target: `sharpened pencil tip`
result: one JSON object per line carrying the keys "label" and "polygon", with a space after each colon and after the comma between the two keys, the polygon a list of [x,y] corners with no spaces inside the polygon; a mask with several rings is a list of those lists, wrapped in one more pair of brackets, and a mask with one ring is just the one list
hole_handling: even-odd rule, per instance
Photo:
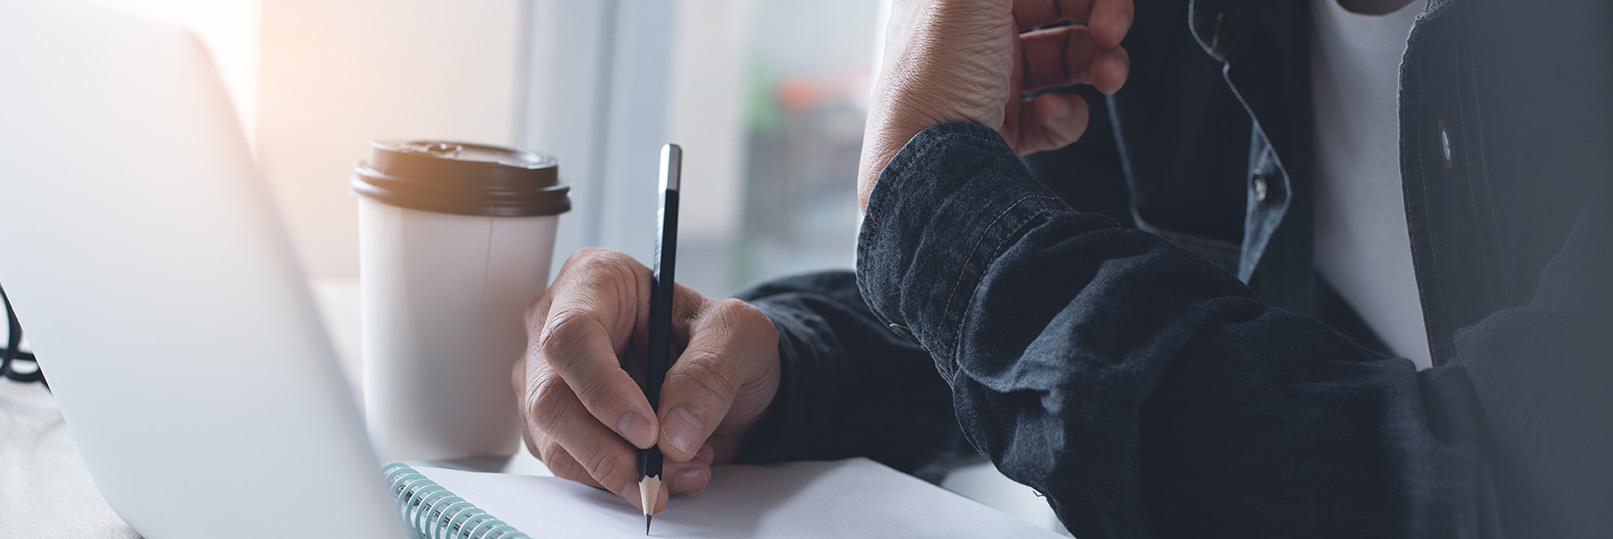
{"label": "sharpened pencil tip", "polygon": [[645,535],[648,536],[650,531],[650,527],[652,516],[646,513],[645,518],[646,525],[645,528]]}

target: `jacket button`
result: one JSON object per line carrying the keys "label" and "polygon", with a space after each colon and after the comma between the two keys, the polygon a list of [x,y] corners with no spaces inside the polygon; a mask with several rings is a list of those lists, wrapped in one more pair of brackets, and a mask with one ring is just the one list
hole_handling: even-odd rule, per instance
{"label": "jacket button", "polygon": [[1268,186],[1266,178],[1261,174],[1256,173],[1253,178],[1252,184],[1253,193],[1257,201],[1263,201],[1267,198],[1268,190]]}

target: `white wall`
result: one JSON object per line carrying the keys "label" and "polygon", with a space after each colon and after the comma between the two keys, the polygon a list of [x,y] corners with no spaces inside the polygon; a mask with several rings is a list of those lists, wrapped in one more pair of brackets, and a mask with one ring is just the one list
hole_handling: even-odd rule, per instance
{"label": "white wall", "polygon": [[507,0],[473,0],[450,2],[415,0],[271,0],[262,6],[262,43],[258,156],[261,168],[275,188],[305,266],[315,280],[351,280],[357,278],[357,204],[347,187],[354,163],[367,157],[369,140],[380,138],[432,137],[502,144],[514,143],[514,106],[518,67],[519,2]]}

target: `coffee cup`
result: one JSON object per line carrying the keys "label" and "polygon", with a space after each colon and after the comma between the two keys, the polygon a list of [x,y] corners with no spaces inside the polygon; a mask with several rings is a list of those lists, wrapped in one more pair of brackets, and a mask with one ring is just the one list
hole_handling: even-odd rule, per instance
{"label": "coffee cup", "polygon": [[350,188],[359,196],[364,409],[370,437],[386,460],[422,460],[510,454],[519,449],[520,425],[509,372],[525,348],[524,310],[547,286],[559,215],[570,209],[569,187],[560,182],[556,160],[530,151],[497,146],[430,140],[374,141],[369,159],[356,165]]}

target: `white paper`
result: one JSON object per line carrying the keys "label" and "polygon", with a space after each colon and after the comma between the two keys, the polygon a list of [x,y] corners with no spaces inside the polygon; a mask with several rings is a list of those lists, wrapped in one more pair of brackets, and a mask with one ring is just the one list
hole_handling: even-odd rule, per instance
{"label": "white paper", "polygon": [[[651,535],[663,538],[688,537],[1060,537],[1054,533],[869,460],[862,458],[831,462],[803,462],[774,466],[716,466],[710,486],[701,493],[673,496],[663,512],[654,517]],[[417,466],[419,472],[497,518],[533,537],[644,537],[643,513],[613,494],[559,478],[470,472]]]}

